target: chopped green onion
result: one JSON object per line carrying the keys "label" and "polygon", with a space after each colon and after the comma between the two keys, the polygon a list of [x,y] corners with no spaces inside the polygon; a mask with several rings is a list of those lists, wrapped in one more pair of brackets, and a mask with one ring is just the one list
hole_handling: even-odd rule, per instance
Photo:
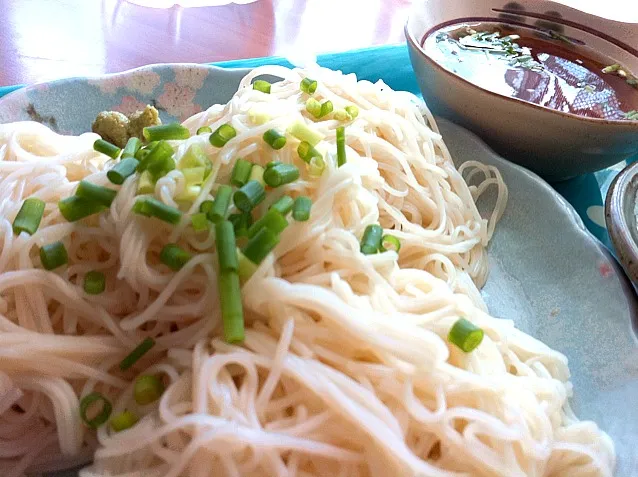
{"label": "chopped green onion", "polygon": [[309,164],[313,157],[317,157],[321,158],[322,156],[311,144],[306,141],[302,141],[297,148],[297,152],[300,158],[305,162]]}
{"label": "chopped green onion", "polygon": [[142,143],[139,138],[135,137],[129,138],[125,147],[122,152],[122,159],[129,157],[135,157],[136,153],[141,149]]}
{"label": "chopped green onion", "polygon": [[133,212],[150,217],[154,217],[166,222],[173,224],[179,223],[182,215],[181,211],[173,207],[167,205],[152,197],[142,197],[136,201],[133,207]]}
{"label": "chopped green onion", "polygon": [[174,271],[178,271],[193,257],[190,253],[184,250],[176,244],[170,242],[163,247],[160,253],[160,261]]}
{"label": "chopped green onion", "polygon": [[108,156],[114,159],[118,157],[121,151],[121,149],[109,142],[102,139],[97,139],[94,143],[93,147],[95,151],[99,152]]}
{"label": "chopped green onion", "polygon": [[231,271],[236,272],[238,268],[238,262],[236,250],[236,243],[233,224],[229,221],[223,220],[217,223],[215,227],[216,237],[216,245],[219,264],[219,268],[222,274]]}
{"label": "chopped green onion", "polygon": [[212,200],[206,200],[200,204],[200,206],[199,210],[201,213],[208,214],[210,210],[212,210],[214,203]]}
{"label": "chopped green onion", "polygon": [[175,160],[171,157],[166,157],[160,160],[148,163],[148,169],[147,169],[155,181],[164,176],[169,172],[175,169],[176,165]]}
{"label": "chopped green onion", "polygon": [[288,226],[288,222],[284,216],[276,209],[271,209],[254,223],[248,230],[248,237],[251,238],[255,236],[263,227],[267,228],[275,234],[279,234]]}
{"label": "chopped green onion", "polygon": [[284,195],[271,205],[270,208],[278,211],[282,216],[286,216],[293,208],[294,201],[291,196]]}
{"label": "chopped green onion", "polygon": [[252,223],[252,215],[249,213],[242,213],[238,214],[231,214],[227,219],[233,224],[235,236],[238,237],[244,237],[248,235],[248,230]]}
{"label": "chopped green onion", "polygon": [[192,168],[188,168],[181,171],[184,176],[185,181],[187,185],[201,185],[204,181],[205,175],[205,171],[206,173],[205,167],[194,167]]}
{"label": "chopped green onion", "polygon": [[[110,401],[99,392],[92,392],[81,399],[80,404],[80,416],[83,422],[89,427],[95,429],[107,422],[112,412],[112,405]],[[99,411],[92,419],[88,415],[89,410],[95,403],[100,403]]]}
{"label": "chopped green onion", "polygon": [[321,103],[314,98],[310,97],[306,102],[306,109],[310,114],[316,118],[319,118],[321,115],[321,110],[322,108]]}
{"label": "chopped green onion", "polygon": [[338,127],[336,130],[337,157],[337,161],[338,167],[340,167],[345,164],[347,160],[346,156],[345,143],[345,127]]}
{"label": "chopped green onion", "polygon": [[264,178],[263,179],[264,173],[264,168],[261,166],[256,164],[252,166],[251,173],[250,172],[249,180],[254,180],[262,184],[263,185],[265,185]]}
{"label": "chopped green onion", "polygon": [[329,100],[322,103],[320,113],[320,118],[325,116],[329,114],[333,111],[333,103]]}
{"label": "chopped green onion", "polygon": [[476,326],[471,322],[464,318],[459,318],[454,324],[450,330],[448,336],[448,341],[467,353],[471,352],[481,344],[484,336],[484,331],[480,328]]}
{"label": "chopped green onion", "polygon": [[309,126],[301,121],[296,121],[287,128],[287,133],[293,136],[301,141],[307,141],[312,147],[316,146],[319,142],[325,138],[325,136],[317,130]]}
{"label": "chopped green onion", "polygon": [[268,94],[270,94],[271,90],[271,85],[269,82],[262,80],[256,80],[253,84],[253,89]]}
{"label": "chopped green onion", "polygon": [[608,73],[616,72],[621,69],[621,65],[619,64],[612,64],[602,69],[602,72],[607,74]]}
{"label": "chopped green onion", "polygon": [[248,182],[253,164],[245,159],[238,158],[235,163],[232,170],[231,175],[231,184],[237,187],[241,187]]}
{"label": "chopped green onion", "polygon": [[97,295],[102,293],[105,289],[106,285],[106,281],[104,273],[97,271],[90,271],[85,274],[83,286],[85,293],[92,295]]}
{"label": "chopped green onion", "polygon": [[151,375],[142,375],[135,381],[133,393],[136,403],[140,405],[147,405],[159,399],[164,391],[164,386],[161,380],[157,376]]}
{"label": "chopped green onion", "polygon": [[199,135],[207,133],[212,133],[212,129],[208,126],[203,126],[199,128],[198,128],[196,132],[197,135]]}
{"label": "chopped green onion", "polygon": [[361,242],[360,250],[363,254],[367,255],[374,254],[378,252],[380,247],[382,238],[383,230],[381,226],[377,224],[372,224],[367,226],[364,232]]}
{"label": "chopped green onion", "polygon": [[126,179],[134,173],[139,163],[139,161],[133,157],[126,157],[118,163],[111,169],[107,173],[107,177],[111,183],[118,185],[122,185]]}
{"label": "chopped green onion", "polygon": [[265,199],[265,191],[263,186],[258,181],[249,181],[233,194],[233,200],[236,207],[243,212],[249,212]]}
{"label": "chopped green onion", "polygon": [[20,209],[13,222],[13,230],[16,235],[18,235],[23,232],[33,235],[39,227],[45,208],[45,202],[38,198],[27,198],[24,201]]}
{"label": "chopped green onion", "polygon": [[274,149],[278,150],[284,147],[286,143],[286,137],[274,129],[270,129],[265,132],[263,136],[263,140]]}
{"label": "chopped green onion", "polygon": [[175,200],[179,202],[194,202],[198,198],[201,191],[201,186],[197,185],[187,185],[179,194],[175,196]]}
{"label": "chopped green onion", "polygon": [[207,216],[211,222],[216,223],[225,218],[230,204],[232,193],[232,187],[228,185],[222,185],[218,188],[213,205]]}
{"label": "chopped green onion", "polygon": [[208,220],[206,214],[201,212],[191,215],[191,223],[194,230],[198,232],[203,231],[208,229]]}
{"label": "chopped green onion", "polygon": [[77,196],[70,196],[70,197],[63,199],[58,202],[58,206],[61,213],[66,220],[70,222],[74,222],[89,216],[100,212],[104,210],[104,206],[96,202]]}
{"label": "chopped green onion", "polygon": [[305,78],[301,81],[300,86],[300,90],[305,93],[310,94],[314,94],[317,88],[318,84],[316,80],[314,80],[307,78]]}
{"label": "chopped green onion", "polygon": [[350,116],[345,109],[339,109],[335,111],[334,112],[333,117],[335,120],[342,121],[347,121],[351,119]]}
{"label": "chopped green onion", "polygon": [[154,339],[150,337],[147,337],[129,354],[120,362],[119,366],[120,370],[124,371],[129,369],[145,354],[156,344]]}
{"label": "chopped green onion", "polygon": [[236,131],[234,127],[229,124],[224,124],[219,127],[210,135],[209,140],[212,145],[219,148],[223,147],[226,143],[236,136]]}
{"label": "chopped green onion", "polygon": [[279,242],[279,235],[275,234],[269,228],[264,227],[255,234],[255,236],[250,239],[242,251],[245,256],[255,264],[259,265],[263,260],[276,246]]}
{"label": "chopped green onion", "polygon": [[68,255],[65,247],[61,241],[59,241],[42,246],[39,252],[42,265],[47,270],[53,270],[68,263]]}
{"label": "chopped green onion", "polygon": [[271,187],[278,187],[293,182],[299,178],[299,170],[296,166],[289,164],[279,164],[269,168],[264,172],[263,177],[265,183]]}
{"label": "chopped green onion", "polygon": [[117,191],[101,186],[92,183],[85,180],[81,180],[76,190],[76,196],[98,203],[106,207],[110,207],[117,194]]}
{"label": "chopped green onion", "polygon": [[169,123],[171,124],[166,124],[144,127],[142,132],[143,136],[146,141],[173,140],[182,140],[190,138],[190,131],[185,127],[178,123]]}
{"label": "chopped green onion", "polygon": [[169,158],[172,158],[174,152],[172,147],[165,141],[159,141],[152,148],[148,148],[150,151],[139,163],[137,170],[140,172],[149,169],[153,164],[156,171],[164,166]]}
{"label": "chopped green onion", "polygon": [[398,253],[400,249],[401,245],[399,240],[397,237],[390,235],[384,235],[381,240],[380,249],[381,252],[385,252],[389,250],[392,250]]}
{"label": "chopped green onion", "polygon": [[250,279],[257,269],[258,267],[251,261],[237,248],[238,264],[238,274],[241,282],[244,283]]}
{"label": "chopped green onion", "polygon": [[138,195],[145,194],[150,194],[154,192],[155,188],[155,182],[149,170],[144,170],[140,175],[138,181],[137,189],[136,191]]}
{"label": "chopped green onion", "polygon": [[313,176],[321,176],[325,170],[326,164],[323,157],[312,157],[308,168],[309,174]]}
{"label": "chopped green onion", "polygon": [[273,160],[274,161],[269,161],[266,165],[265,169],[267,169],[276,165],[281,164],[281,161]]}
{"label": "chopped green onion", "polygon": [[221,308],[224,338],[227,343],[241,343],[244,339],[244,321],[240,282],[238,273],[233,271],[223,272],[218,276],[218,288]]}
{"label": "chopped green onion", "polygon": [[146,147],[142,147],[135,155],[134,157],[140,162],[141,162],[147,157],[151,150]]}
{"label": "chopped green onion", "polygon": [[351,120],[355,119],[358,115],[359,114],[359,110],[357,106],[355,105],[350,105],[345,107],[345,110],[348,115],[350,120]]}
{"label": "chopped green onion", "polygon": [[300,196],[295,199],[294,204],[292,210],[292,216],[295,221],[306,221],[309,219],[312,203],[310,198],[304,196]]}
{"label": "chopped green onion", "polygon": [[193,168],[204,167],[206,171],[203,177],[206,177],[211,169],[212,165],[202,147],[198,144],[192,144],[181,157],[177,166],[178,170],[185,170]]}
{"label": "chopped green onion", "polygon": [[131,412],[126,410],[111,418],[110,423],[112,429],[116,432],[120,432],[124,430],[128,429],[134,426],[139,420],[137,416]]}

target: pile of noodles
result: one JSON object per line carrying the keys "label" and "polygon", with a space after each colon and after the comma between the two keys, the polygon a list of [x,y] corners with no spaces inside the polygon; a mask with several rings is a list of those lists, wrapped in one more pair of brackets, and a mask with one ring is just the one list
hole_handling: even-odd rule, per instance
{"label": "pile of noodles", "polygon": [[[570,386],[566,357],[515,328],[511,320],[490,317],[477,289],[488,276],[486,247],[506,202],[507,190],[497,169],[469,161],[457,171],[428,111],[413,96],[328,70],[303,71],[264,66],[247,75],[228,105],[214,106],[184,122],[194,135],[184,141],[171,141],[179,158],[190,144],[201,143],[214,166],[195,203],[178,205],[173,198],[184,188],[184,176],[176,169],[157,182],[154,197],[185,212],[177,227],[132,213],[138,177],[133,175],[119,188],[105,178],[112,161],[92,149],[96,134],[65,138],[32,121],[0,126],[0,474],[5,477],[95,459],[81,477],[220,477],[571,476],[610,476],[615,462],[612,442],[593,422],[581,422],[569,411]],[[247,329],[243,345],[229,345],[222,340],[216,278],[214,232],[194,232],[187,218],[225,182],[238,156],[263,165],[272,160],[296,164],[302,170],[300,180],[269,193],[259,212],[283,194],[311,196],[313,205],[309,222],[294,222],[282,233],[281,242],[242,289]],[[261,138],[266,129],[284,129],[296,119],[312,124],[327,137],[317,148],[326,155],[327,168],[321,177],[311,177],[295,152],[297,143],[292,137],[284,148],[275,152]],[[308,73],[319,82],[314,97],[340,108],[355,103],[361,112],[346,128],[347,164],[336,167],[335,119],[316,120],[306,112],[299,83]],[[75,223],[64,221],[56,202],[72,194],[81,179],[119,189],[110,210]],[[133,428],[115,434],[107,424],[95,431],[83,427],[78,410],[80,398],[95,389],[111,399],[115,413],[128,408],[142,418]],[[367,224],[379,223],[401,241],[400,253],[360,254],[359,241]],[[11,223],[26,197],[38,197],[47,203],[42,225],[34,235],[14,235]],[[486,331],[482,345],[467,355],[446,341],[448,330],[462,316]],[[137,374],[161,374],[168,387],[159,401],[141,408],[133,401],[132,386]],[[60,240],[67,246],[69,265],[46,272],[39,262],[38,247]],[[172,241],[193,252],[194,258],[177,273],[159,262],[159,250]],[[208,134],[195,136],[197,128],[208,124],[213,130],[223,123],[232,123],[238,135],[219,150],[208,143]],[[152,351],[127,372],[119,371],[118,362],[148,335],[158,341]],[[88,270],[104,271],[107,291],[99,295],[86,295],[81,280]],[[498,197],[491,217],[482,218],[474,202],[490,187]],[[283,78],[268,95],[251,89],[251,80],[267,73]]]}

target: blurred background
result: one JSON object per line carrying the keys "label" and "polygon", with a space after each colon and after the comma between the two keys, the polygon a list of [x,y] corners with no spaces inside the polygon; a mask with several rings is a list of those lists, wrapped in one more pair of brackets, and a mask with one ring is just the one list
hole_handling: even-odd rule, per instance
{"label": "blurred background", "polygon": [[[239,0],[233,3],[228,0],[0,0],[0,86],[43,81],[63,77],[117,72],[147,64],[165,62],[206,62],[274,55],[298,58],[314,54],[403,42],[403,24],[413,0]],[[613,19],[638,22],[638,2],[632,0],[560,0],[566,4]]]}

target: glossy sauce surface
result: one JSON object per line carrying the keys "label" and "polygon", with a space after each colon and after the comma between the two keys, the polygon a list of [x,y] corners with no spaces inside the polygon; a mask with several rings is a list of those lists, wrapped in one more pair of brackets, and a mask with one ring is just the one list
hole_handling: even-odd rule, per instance
{"label": "glossy sauce surface", "polygon": [[445,27],[429,34],[424,40],[424,49],[432,59],[451,72],[484,89],[556,110],[593,118],[621,120],[634,119],[634,114],[638,107],[638,80],[623,66],[574,40],[549,31],[497,23],[463,23]]}

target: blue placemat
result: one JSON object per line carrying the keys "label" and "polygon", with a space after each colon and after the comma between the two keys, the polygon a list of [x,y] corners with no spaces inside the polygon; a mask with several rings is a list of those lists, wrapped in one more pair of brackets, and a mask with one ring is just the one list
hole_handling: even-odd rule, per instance
{"label": "blue placemat", "polygon": [[[417,83],[411,67],[406,45],[392,45],[350,51],[339,53],[318,55],[318,63],[323,66],[349,73],[355,73],[359,79],[374,81],[381,79],[395,90],[404,90],[419,94]],[[587,227],[602,243],[611,248],[610,241],[604,223],[604,197],[613,178],[628,161],[624,161],[615,166],[593,174],[589,174],[570,180],[551,185],[573,205]],[[213,63],[214,65],[226,68],[241,68],[261,66],[267,64],[276,64],[286,66],[292,66],[286,59],[279,57],[266,57]],[[19,85],[15,86],[0,87],[0,97],[22,87]]]}

